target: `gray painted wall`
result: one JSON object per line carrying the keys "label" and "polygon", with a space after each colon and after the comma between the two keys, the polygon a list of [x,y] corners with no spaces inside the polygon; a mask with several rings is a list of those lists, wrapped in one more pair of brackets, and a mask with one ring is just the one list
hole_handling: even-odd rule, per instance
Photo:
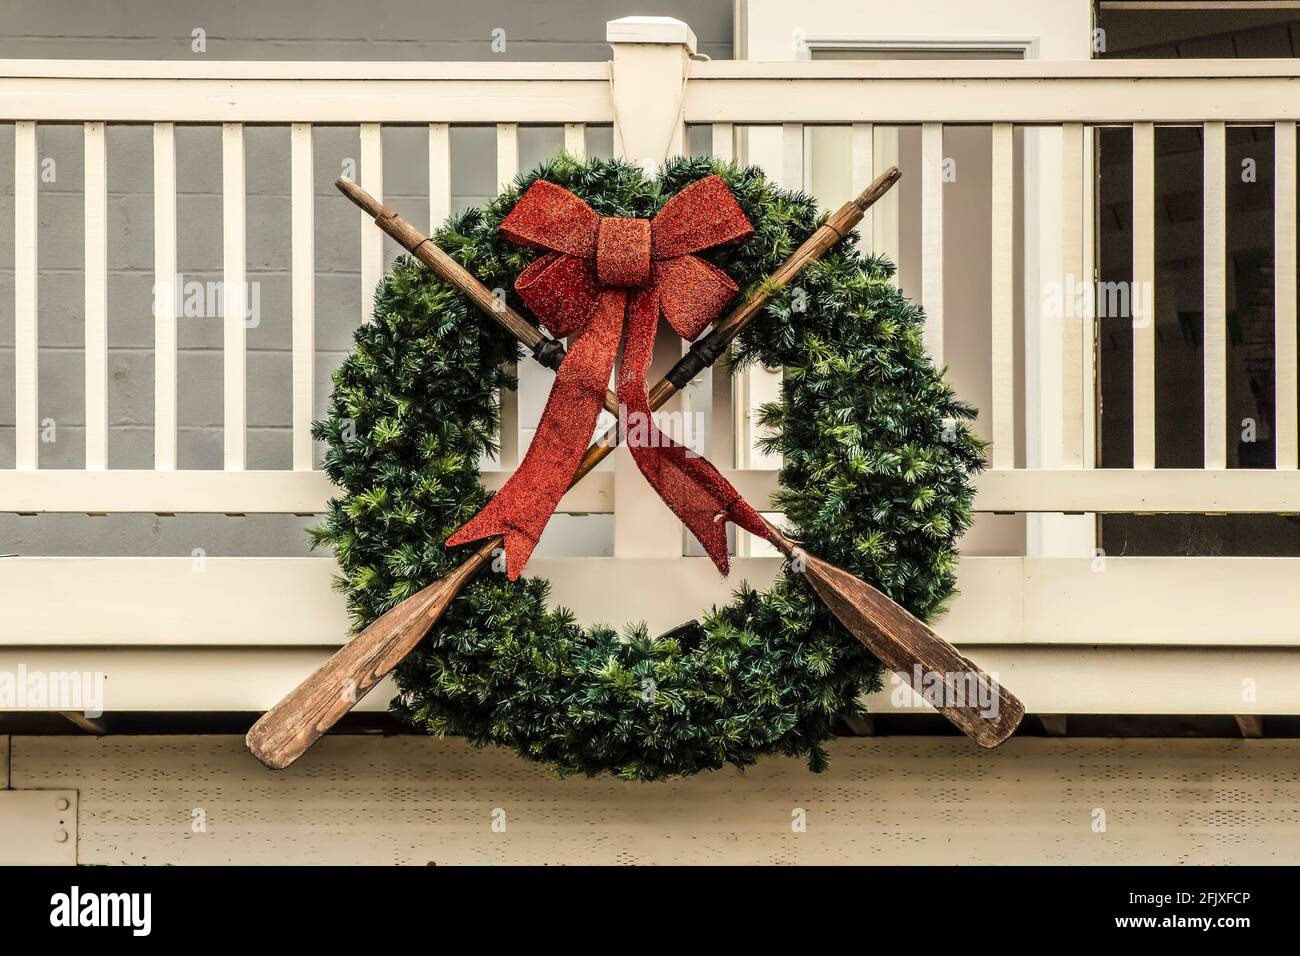
{"label": "gray painted wall", "polygon": [[[631,15],[674,16],[689,23],[699,40],[699,51],[717,59],[732,56],[732,0],[368,0],[113,0],[5,0],[0,16],[0,57],[111,59],[190,59],[191,30],[202,27],[208,36],[207,57],[222,59],[271,60],[606,60],[605,21]],[[506,30],[507,50],[500,54],[490,51],[491,33],[496,27]]]}
{"label": "gray painted wall", "polygon": [[[242,0],[216,5],[195,0],[6,0],[0,15],[0,58],[403,60],[603,60],[609,57],[604,22],[633,13],[676,16],[691,23],[703,54],[731,56],[731,0],[485,2]],[[152,149],[150,127],[109,127],[109,467],[152,468],[153,430],[153,323]],[[38,151],[52,178],[39,184],[39,416],[54,420],[54,441],[39,446],[42,468],[79,468],[84,464],[82,127],[78,124],[38,127]],[[287,468],[290,464],[289,128],[252,126],[246,130],[248,280],[260,284],[260,321],[248,331],[248,468]],[[188,554],[197,546],[212,554],[304,554],[306,519],[291,516],[0,516],[0,554]],[[320,127],[314,133],[316,200],[317,415],[325,408],[329,374],[346,353],[361,313],[358,216],[336,193],[331,182],[360,152],[356,127]],[[222,273],[220,128],[196,125],[177,130],[178,269],[188,280],[217,281]],[[221,318],[181,318],[178,329],[178,467],[221,468],[222,449]],[[13,126],[0,123],[0,468],[14,465],[13,256]],[[384,130],[385,198],[427,229],[427,138],[424,128],[389,127]],[[452,201],[458,209],[495,195],[495,131],[490,127],[453,129]],[[525,169],[560,150],[560,127],[521,129],[520,166]],[[608,128],[589,129],[588,152],[609,155],[612,137]],[[192,52],[192,30],[206,31],[206,53]],[[493,30],[505,30],[505,52],[492,52]]]}

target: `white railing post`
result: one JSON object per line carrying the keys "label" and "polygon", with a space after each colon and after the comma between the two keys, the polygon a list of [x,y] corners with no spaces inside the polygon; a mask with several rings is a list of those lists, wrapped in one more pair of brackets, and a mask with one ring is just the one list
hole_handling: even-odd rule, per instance
{"label": "white railing post", "polygon": [[249,300],[247,288],[246,209],[246,168],[244,126],[239,123],[224,123],[223,128],[222,188],[223,192],[223,317],[224,466],[226,471],[242,471],[246,468],[247,380],[247,311]]}
{"label": "white railing post", "polygon": [[1014,469],[1016,461],[1015,330],[1015,230],[1016,196],[1014,131],[1011,123],[995,123],[991,132],[991,234],[990,238],[991,296],[991,395],[990,408],[992,447],[990,452],[991,466],[996,469]]}
{"label": "white railing post", "polygon": [[176,173],[174,124],[166,122],[154,123],[153,141],[154,211],[154,340],[155,420],[154,469],[161,471],[175,471],[177,463],[177,263]]}
{"label": "white railing post", "polygon": [[[361,211],[359,217],[361,232],[361,325],[370,322],[372,318],[375,291],[385,272],[383,233],[375,227],[372,217]],[[360,185],[381,203],[384,197],[382,128],[380,123],[367,122],[359,125]]]}
{"label": "white railing post", "polygon": [[[733,406],[735,413],[735,465],[737,469],[774,470],[782,466],[782,455],[764,450],[758,444],[766,434],[759,424],[759,411],[762,406],[780,399],[783,376],[782,370],[753,363],[733,375]],[[762,167],[770,178],[784,189],[804,191],[811,185],[805,168],[804,125],[797,123],[785,123],[780,126],[750,126],[742,136],[742,161]],[[777,552],[771,544],[745,531],[737,529],[736,554],[742,557],[776,556]]]}
{"label": "white railing post", "polygon": [[[516,468],[530,446],[538,425],[550,386],[554,380],[554,374],[536,363],[526,359],[514,368],[518,385],[515,390],[500,390],[500,428],[498,461],[501,468]],[[519,171],[518,123],[497,123],[496,128],[496,174],[498,190],[509,188]]]}
{"label": "white railing post", "polygon": [[[1089,168],[1081,123],[1068,123],[1056,128],[1025,129],[1024,191],[1026,208],[1024,285],[1025,317],[1025,354],[1026,462],[1031,469],[1080,469],[1087,466],[1085,391],[1090,378],[1085,375],[1084,329],[1091,329],[1091,317],[1076,315],[1078,284],[1092,281],[1085,250],[1086,234],[1090,232],[1086,211],[1084,182]],[[1087,514],[1040,513],[1027,515],[1027,554],[1037,557],[1091,557],[1095,547],[1095,519]]]}
{"label": "white railing post", "polygon": [[85,467],[89,472],[107,469],[108,418],[107,413],[107,140],[105,123],[88,121],[84,126],[85,273],[84,278],[85,300]]}
{"label": "white railing post", "polygon": [[[613,51],[610,71],[614,112],[614,152],[617,157],[636,162],[648,171],[654,171],[666,158],[684,152],[685,132],[683,113],[686,73],[697,38],[685,22],[665,17],[628,17],[607,22],[607,39]],[[680,524],[644,481],[626,448],[619,448],[615,456],[614,557],[680,557],[683,552],[683,534]],[[647,377],[652,382],[667,371],[672,357],[661,347]],[[663,412],[681,412],[680,396],[664,406]]]}
{"label": "white railing post", "polygon": [[1227,277],[1226,122],[1214,121],[1204,124],[1203,197],[1203,301],[1204,411],[1203,416],[1204,466],[1208,469],[1225,469],[1227,465]]}
{"label": "white railing post", "polygon": [[686,75],[690,58],[696,49],[696,37],[686,22],[666,17],[633,16],[607,22],[607,41],[612,48],[611,77],[614,112],[614,152],[617,157],[636,161],[648,170],[653,169],[670,156],[683,152],[685,137],[683,115]]}
{"label": "white railing post", "polygon": [[314,408],[315,350],[315,246],[314,241],[313,136],[311,124],[296,123],[291,126],[291,215],[293,226],[291,239],[292,389],[292,461],[294,470],[311,471],[314,465],[315,455],[311,429]]}
{"label": "white railing post", "polygon": [[1274,214],[1275,308],[1275,468],[1295,471],[1300,464],[1297,443],[1297,339],[1296,318],[1297,278],[1295,269],[1277,267],[1276,263],[1296,262],[1296,126],[1294,122],[1277,122],[1275,126],[1275,210]]}
{"label": "white railing post", "polygon": [[926,314],[923,335],[926,352],[936,366],[942,369],[945,365],[943,301],[944,282],[943,193],[944,181],[943,124],[930,122],[922,124],[921,133],[921,271],[920,284],[921,302]]}
{"label": "white railing post", "polygon": [[1155,467],[1156,413],[1155,383],[1156,379],[1156,325],[1153,311],[1156,268],[1155,247],[1155,128],[1152,122],[1137,122],[1132,127],[1132,159],[1133,283],[1130,291],[1133,337],[1133,468],[1148,469]]}
{"label": "white railing post", "polygon": [[[780,400],[783,377],[783,370],[753,363],[733,376],[733,404],[736,419],[735,464],[738,469],[777,470],[783,464],[781,453],[763,450],[759,444],[768,432],[759,425],[760,407]],[[743,138],[745,161],[763,167],[770,179],[786,190],[807,191],[810,187],[811,175],[805,163],[808,153],[805,133],[809,131],[803,124],[788,122],[779,126],[751,127]],[[736,552],[739,557],[771,557],[779,554],[771,543],[737,528]]]}
{"label": "white railing post", "polygon": [[17,470],[34,470],[38,468],[39,450],[39,424],[37,392],[38,335],[37,260],[38,217],[38,154],[37,125],[33,120],[15,122],[14,205],[14,302],[15,463]]}

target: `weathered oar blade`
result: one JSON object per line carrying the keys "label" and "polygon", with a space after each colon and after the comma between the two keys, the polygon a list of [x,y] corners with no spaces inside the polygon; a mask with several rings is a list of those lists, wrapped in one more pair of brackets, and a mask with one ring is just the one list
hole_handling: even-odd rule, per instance
{"label": "weathered oar blade", "polygon": [[[843,570],[804,552],[802,570],[814,590],[840,621],[889,669],[895,671],[964,733],[985,748],[996,747],[1013,734],[1024,716],[1023,703],[908,611],[869,584]],[[918,668],[926,689],[914,686]]]}
{"label": "weathered oar blade", "polygon": [[[261,762],[271,769],[283,769],[291,764],[343,716],[413,650],[472,575],[490,556],[493,549],[486,545],[450,574],[432,583],[386,612],[340,649],[316,671],[257,721],[246,736],[246,746]],[[497,546],[499,538],[487,544]]]}

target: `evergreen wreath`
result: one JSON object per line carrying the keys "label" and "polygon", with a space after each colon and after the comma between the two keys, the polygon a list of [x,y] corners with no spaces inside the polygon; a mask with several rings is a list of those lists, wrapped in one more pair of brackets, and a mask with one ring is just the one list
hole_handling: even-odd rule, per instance
{"label": "evergreen wreath", "polygon": [[[789,567],[765,593],[741,584],[732,602],[664,635],[649,635],[644,625],[581,627],[568,609],[548,607],[546,580],[480,573],[395,673],[400,693],[391,706],[401,718],[431,733],[465,735],[473,745],[503,745],[558,772],[652,780],[751,763],[765,754],[803,755],[815,772],[828,764],[823,745],[841,721],[861,713],[859,695],[881,688],[881,667]],[[796,537],[821,557],[872,583],[922,619],[935,613],[954,590],[955,541],[970,524],[973,474],[982,466],[983,443],[966,428],[976,411],[957,399],[921,348],[923,313],[893,284],[894,266],[844,241],[779,291],[737,341],[732,360],[786,368],[781,402],[762,409],[769,450],[784,454],[777,503]],[[523,356],[515,342],[450,286],[410,258],[402,257],[376,291],[373,320],[356,331],[354,350],[336,371],[328,418],[314,424],[314,437],[328,443],[324,469],[341,490],[312,534],[314,546],[331,546],[342,572],[336,579],[357,630],[458,565],[471,548],[446,548],[443,542],[490,498],[479,481],[479,457],[493,448],[499,418],[495,390],[515,386],[504,365]],[[738,168],[705,158],[674,158],[654,178],[626,162],[560,157],[524,175],[489,205],[452,216],[434,241],[489,287],[508,290],[510,306],[533,318],[513,290],[514,279],[538,254],[499,237],[497,227],[532,181],[544,178],[572,191],[603,216],[651,218],[680,189],[710,174],[721,174],[756,231],[746,243],[702,253],[748,291],[760,285],[821,222],[810,196],[778,189],[756,168]]]}

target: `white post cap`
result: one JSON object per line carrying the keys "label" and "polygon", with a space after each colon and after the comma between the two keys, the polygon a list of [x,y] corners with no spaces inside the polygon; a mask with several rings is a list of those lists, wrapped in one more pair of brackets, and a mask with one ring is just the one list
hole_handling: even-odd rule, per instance
{"label": "white post cap", "polygon": [[675,44],[683,46],[692,54],[696,52],[697,38],[687,23],[674,18],[655,16],[630,16],[607,22],[607,42],[611,44],[621,43],[634,44]]}

